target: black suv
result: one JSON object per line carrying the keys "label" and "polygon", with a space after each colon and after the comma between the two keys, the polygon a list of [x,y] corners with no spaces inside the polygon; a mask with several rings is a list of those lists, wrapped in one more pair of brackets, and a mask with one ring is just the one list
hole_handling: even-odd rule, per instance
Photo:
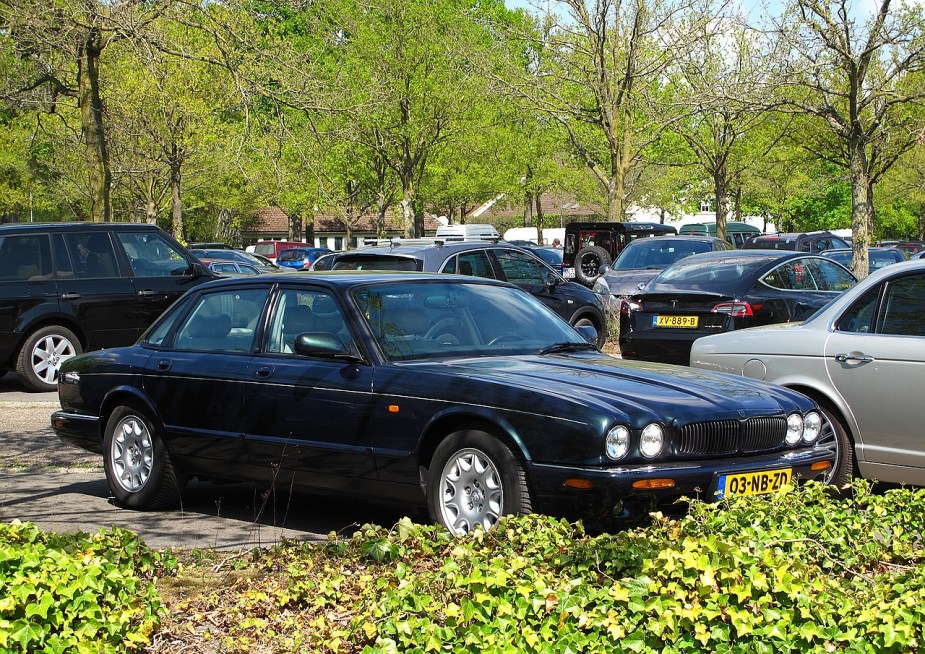
{"label": "black suv", "polygon": [[674,227],[658,223],[636,222],[593,222],[589,223],[571,222],[565,227],[565,240],[563,256],[563,276],[568,279],[574,279],[590,288],[598,276],[601,265],[610,265],[627,245],[637,238],[667,235],[676,235],[677,231]]}
{"label": "black suv", "polygon": [[479,241],[444,243],[438,241],[415,244],[397,244],[389,246],[378,246],[337,254],[331,270],[394,270],[453,273],[508,281],[528,291],[574,326],[593,326],[597,332],[597,345],[602,346],[606,339],[606,322],[603,304],[598,294],[580,285],[567,281],[531,251],[510,244]]}
{"label": "black suv", "polygon": [[193,285],[215,278],[192,254],[160,228],[146,224],[84,223],[31,223],[0,225],[0,370],[14,369],[28,389],[42,391],[55,391],[58,371],[62,361],[83,351],[131,344],[176,298]]}
{"label": "black suv", "polygon": [[828,231],[816,231],[801,233],[781,233],[757,235],[750,238],[742,245],[742,249],[759,249],[792,250],[804,252],[817,253],[825,250],[850,247],[846,241]]}

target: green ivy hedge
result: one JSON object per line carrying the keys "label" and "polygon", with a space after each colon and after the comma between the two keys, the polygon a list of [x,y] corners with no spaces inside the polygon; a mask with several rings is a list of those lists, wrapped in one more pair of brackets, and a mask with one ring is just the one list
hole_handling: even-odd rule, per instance
{"label": "green ivy hedge", "polygon": [[[237,553],[216,564],[217,553],[187,553],[181,570],[170,554],[151,552],[130,533],[116,530],[92,536],[41,535],[33,526],[14,524],[0,528],[0,651],[159,651],[156,643],[171,643],[170,651],[365,652],[551,652],[915,652],[925,650],[925,490],[897,489],[874,494],[866,482],[857,482],[845,498],[815,483],[788,494],[693,504],[684,520],[656,517],[652,527],[592,537],[579,526],[539,515],[505,519],[495,529],[454,539],[441,529],[404,520],[390,529],[366,525],[348,539],[332,536],[326,544],[286,543],[276,548]],[[172,585],[168,610],[163,610],[152,583]],[[147,646],[156,630],[160,638]]]}
{"label": "green ivy hedge", "polygon": [[198,634],[221,640],[223,651],[244,651],[254,647],[270,651],[555,653],[582,652],[916,652],[925,648],[925,563],[924,558],[925,490],[898,489],[874,495],[867,484],[859,481],[848,498],[835,498],[830,490],[816,484],[785,495],[745,498],[713,504],[694,503],[688,516],[680,521],[658,517],[653,527],[592,537],[577,526],[539,515],[503,520],[496,529],[454,539],[438,528],[403,521],[390,530],[368,525],[348,540],[334,538],[325,546],[291,544],[268,553],[260,562],[260,580],[240,587],[233,606],[221,606],[219,593],[186,609],[210,613],[212,624]]}
{"label": "green ivy hedge", "polygon": [[40,532],[33,524],[15,522],[0,525],[0,652],[122,652],[136,650],[146,643],[159,622],[160,601],[152,581],[155,575],[172,572],[177,564],[171,555],[150,550],[133,533],[119,529],[102,531],[95,535],[82,534],[60,535]]}

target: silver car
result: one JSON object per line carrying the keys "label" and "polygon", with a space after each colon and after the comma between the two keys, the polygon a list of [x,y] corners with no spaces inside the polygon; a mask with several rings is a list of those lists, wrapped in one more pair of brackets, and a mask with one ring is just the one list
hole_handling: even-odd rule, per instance
{"label": "silver car", "polygon": [[801,323],[780,324],[708,336],[695,341],[690,356],[691,366],[732,373],[779,384],[802,392],[818,401],[829,422],[828,442],[837,450],[836,465],[829,477],[831,483],[844,484],[855,472],[866,478],[925,486],[925,443],[922,413],[925,393],[925,260],[915,260],[884,267]]}

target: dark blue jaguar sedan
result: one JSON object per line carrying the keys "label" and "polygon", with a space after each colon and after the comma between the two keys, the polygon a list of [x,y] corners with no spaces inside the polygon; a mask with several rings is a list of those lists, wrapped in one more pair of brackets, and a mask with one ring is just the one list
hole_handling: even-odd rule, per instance
{"label": "dark blue jaguar sedan", "polygon": [[833,459],[831,432],[813,401],[795,392],[734,376],[656,364],[620,361],[595,349],[593,327],[576,330],[527,292],[502,282],[442,273],[332,273],[307,276],[273,275],[217,281],[192,289],[157,321],[134,346],[87,353],[64,362],[59,382],[60,410],[52,415],[52,425],[63,441],[103,455],[107,480],[118,504],[139,509],[166,508],[178,502],[189,477],[251,481],[283,492],[298,489],[359,495],[428,506],[432,519],[456,533],[493,525],[503,515],[539,511],[601,525],[639,517],[682,496],[707,498],[784,491],[799,479],[824,477]]}

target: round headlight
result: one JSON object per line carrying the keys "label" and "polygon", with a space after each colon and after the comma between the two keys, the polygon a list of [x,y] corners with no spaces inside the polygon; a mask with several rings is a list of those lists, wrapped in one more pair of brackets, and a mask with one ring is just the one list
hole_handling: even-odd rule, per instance
{"label": "round headlight", "polygon": [[786,443],[792,446],[798,444],[803,435],[803,419],[800,414],[794,413],[787,417],[787,430],[785,438]]}
{"label": "round headlight", "polygon": [[806,414],[804,418],[804,425],[802,438],[806,443],[810,444],[816,441],[820,434],[821,430],[822,420],[820,414],[817,412],[813,411]]}
{"label": "round headlight", "polygon": [[663,431],[660,425],[656,423],[651,423],[643,429],[640,440],[640,450],[643,455],[648,458],[652,458],[656,456],[661,452],[664,442]]}
{"label": "round headlight", "polygon": [[617,425],[610,430],[607,435],[605,441],[605,451],[608,458],[615,461],[624,458],[629,450],[630,440],[630,433],[628,427],[621,425]]}

